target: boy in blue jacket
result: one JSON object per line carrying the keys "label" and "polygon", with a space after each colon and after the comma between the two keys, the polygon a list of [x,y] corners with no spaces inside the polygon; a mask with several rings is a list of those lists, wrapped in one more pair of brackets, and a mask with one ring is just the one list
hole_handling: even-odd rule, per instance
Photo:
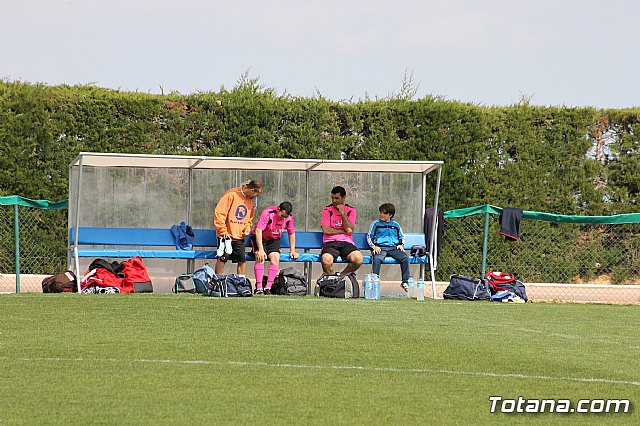
{"label": "boy in blue jacket", "polygon": [[406,291],[408,287],[407,283],[410,277],[409,257],[404,250],[404,235],[400,226],[393,218],[395,214],[395,206],[390,203],[385,203],[379,206],[379,220],[372,222],[367,235],[367,241],[373,253],[372,268],[373,273],[379,275],[381,265],[385,257],[389,256],[399,262],[401,267],[402,279],[401,287]]}

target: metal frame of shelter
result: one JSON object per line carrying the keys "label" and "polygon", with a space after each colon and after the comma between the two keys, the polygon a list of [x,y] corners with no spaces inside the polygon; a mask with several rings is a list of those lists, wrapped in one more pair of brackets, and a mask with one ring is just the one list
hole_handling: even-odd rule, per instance
{"label": "metal frame of shelter", "polygon": [[[391,173],[418,173],[422,175],[422,189],[421,193],[423,210],[426,205],[426,175],[434,171],[437,172],[433,207],[436,212],[438,207],[440,184],[443,161],[400,161],[378,160],[332,160],[219,157],[106,153],[81,152],[69,166],[69,176],[73,176],[72,171],[74,167],[78,168],[77,181],[70,180],[70,201],[76,205],[75,217],[68,226],[76,231],[74,241],[78,242],[78,231],[80,226],[81,192],[84,167],[93,167],[164,168],[187,169],[189,178],[188,203],[187,217],[191,220],[192,176],[193,170],[204,169],[237,170],[272,170],[305,172],[305,184],[307,196],[309,192],[310,173],[314,171],[335,172],[349,172],[353,173],[364,172]],[[432,224],[429,258],[433,296],[435,299],[435,264],[434,257],[436,220]],[[79,271],[79,259],[75,245],[73,248],[76,270]],[[76,200],[71,199],[73,185],[77,185]],[[308,195],[304,215],[309,216]],[[305,229],[309,226],[305,222]]]}

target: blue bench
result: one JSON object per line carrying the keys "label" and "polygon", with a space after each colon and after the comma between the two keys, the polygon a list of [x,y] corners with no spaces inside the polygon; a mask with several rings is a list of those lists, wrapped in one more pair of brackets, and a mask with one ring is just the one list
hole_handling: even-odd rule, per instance
{"label": "blue bench", "polygon": [[[75,249],[75,229],[70,229],[70,249],[74,255],[76,250],[79,257],[130,258],[136,256],[144,258],[199,259],[215,259],[218,240],[215,231],[210,229],[194,229],[194,250],[176,250],[173,235],[169,229],[157,228],[112,228],[80,227],[78,235],[78,245]],[[301,257],[293,261],[288,252],[281,252],[281,262],[320,262],[320,254],[309,251],[322,249],[322,232],[311,232],[297,231],[296,236],[296,247]],[[425,245],[424,234],[416,234],[410,233],[405,235],[407,249],[416,244]],[[370,250],[366,238],[366,233],[353,233],[354,244],[361,250]],[[428,264],[428,256],[411,257],[411,263],[418,264]],[[281,240],[282,248],[290,248],[288,236],[285,231]],[[370,264],[372,255],[364,255],[364,264]],[[387,257],[383,263],[390,264],[397,263],[394,259]],[[254,260],[253,255],[247,252],[246,258],[250,261]],[[339,257],[335,262],[342,263],[347,263]],[[249,246],[249,237],[245,237],[245,243]],[[83,246],[105,246],[99,248]]]}
{"label": "blue bench", "polygon": [[[187,259],[187,272],[193,272],[196,259],[215,259],[218,240],[215,231],[210,229],[194,229],[194,236],[193,250],[176,250],[173,233],[167,228],[114,228],[80,227],[78,234],[78,245],[75,244],[75,229],[71,228],[69,234],[69,249],[71,256],[76,259],[76,267],[78,267],[78,258],[128,258],[139,256],[143,258],[178,259]],[[296,248],[300,256],[295,260],[291,259],[289,251],[281,251],[281,262],[294,262],[305,263],[305,274],[309,280],[311,276],[312,263],[320,263],[320,255],[319,251],[322,247],[323,232],[309,232],[297,231],[296,236]],[[354,244],[363,252],[363,264],[371,264],[372,258],[366,238],[366,233],[353,233]],[[407,249],[417,244],[425,246],[425,234],[407,233],[404,238]],[[411,257],[409,262],[421,265],[420,271],[422,275],[424,266],[428,263],[428,256]],[[282,249],[290,249],[288,236],[285,231],[281,240]],[[387,257],[383,264],[398,264],[394,259]],[[254,256],[248,252],[245,257],[249,261],[254,261]],[[335,263],[348,263],[344,259],[338,258]],[[249,247],[249,236],[244,240]]]}

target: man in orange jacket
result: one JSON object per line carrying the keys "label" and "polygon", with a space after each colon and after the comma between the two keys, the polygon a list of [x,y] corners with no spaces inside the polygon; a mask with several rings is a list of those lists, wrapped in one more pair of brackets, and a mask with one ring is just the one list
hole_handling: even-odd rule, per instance
{"label": "man in orange jacket", "polygon": [[250,234],[255,210],[255,199],[263,192],[263,182],[259,179],[255,179],[243,183],[240,187],[231,189],[222,196],[214,211],[214,226],[217,235],[220,239],[220,245],[225,247],[227,251],[220,251],[215,268],[215,274],[222,274],[227,260],[237,263],[237,274],[244,277],[246,273],[246,265],[244,237]]}

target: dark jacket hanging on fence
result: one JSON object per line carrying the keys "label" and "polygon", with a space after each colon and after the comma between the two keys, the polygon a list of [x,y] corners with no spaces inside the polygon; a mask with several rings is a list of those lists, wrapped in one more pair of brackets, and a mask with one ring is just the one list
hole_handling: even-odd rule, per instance
{"label": "dark jacket hanging on fence", "polygon": [[505,236],[505,240],[516,241],[520,239],[519,227],[523,214],[523,210],[518,208],[504,207],[502,213],[499,217],[500,227],[500,234]]}

